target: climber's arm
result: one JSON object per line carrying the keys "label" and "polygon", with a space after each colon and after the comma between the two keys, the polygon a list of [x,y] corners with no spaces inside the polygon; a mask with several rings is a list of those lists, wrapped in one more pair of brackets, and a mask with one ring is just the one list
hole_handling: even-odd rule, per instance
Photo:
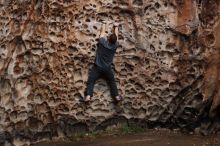
{"label": "climber's arm", "polygon": [[100,34],[100,38],[103,37],[107,36],[106,35],[105,31],[106,29],[106,24],[102,24],[102,26]]}
{"label": "climber's arm", "polygon": [[118,40],[118,26],[114,26],[113,28],[113,32],[117,37]]}

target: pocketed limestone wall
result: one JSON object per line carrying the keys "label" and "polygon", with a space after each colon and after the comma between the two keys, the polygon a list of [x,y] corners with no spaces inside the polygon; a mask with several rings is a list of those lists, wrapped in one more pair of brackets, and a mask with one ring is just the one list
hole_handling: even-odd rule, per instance
{"label": "pocketed limestone wall", "polygon": [[[220,22],[219,18],[220,10],[220,4],[218,0],[98,0],[22,0],[0,0],[0,7],[0,119],[1,143],[13,143],[17,145],[24,143],[30,143],[47,138],[62,136],[68,136],[74,133],[91,130],[102,129],[114,124],[126,122],[134,122],[143,126],[151,128],[156,126],[170,128],[179,128],[185,131],[192,131],[199,126],[201,133],[214,132],[219,131],[219,109],[220,99],[219,86]],[[120,94],[126,98],[118,107],[114,105],[106,82],[101,79],[97,81],[94,91],[94,96],[90,105],[85,105],[79,102],[79,97],[85,90],[89,69],[93,64],[95,57],[95,52],[102,21],[106,21],[108,34],[111,30],[114,22],[119,23],[119,41],[120,45],[115,56],[113,68]]]}

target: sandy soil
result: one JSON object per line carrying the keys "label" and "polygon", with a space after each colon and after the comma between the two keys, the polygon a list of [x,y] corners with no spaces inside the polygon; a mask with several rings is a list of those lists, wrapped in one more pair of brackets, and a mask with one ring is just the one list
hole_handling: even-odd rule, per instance
{"label": "sandy soil", "polygon": [[66,140],[58,140],[41,142],[34,145],[35,146],[220,146],[220,134],[206,136],[196,135],[195,134],[191,135],[186,135],[178,132],[174,132],[166,130],[162,130],[158,131],[154,130],[150,130],[150,131],[143,133],[139,134],[127,135],[117,135],[99,136],[94,138],[88,137],[83,138],[79,140],[72,141]]}

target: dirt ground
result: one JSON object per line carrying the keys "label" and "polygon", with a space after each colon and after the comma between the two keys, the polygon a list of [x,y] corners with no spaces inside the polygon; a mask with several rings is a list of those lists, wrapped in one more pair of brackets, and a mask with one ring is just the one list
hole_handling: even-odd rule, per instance
{"label": "dirt ground", "polygon": [[192,134],[194,135],[185,134],[187,135],[177,132],[176,132],[165,130],[160,131],[154,130],[150,130],[150,131],[143,133],[139,134],[125,135],[110,135],[106,136],[90,137],[86,137],[76,140],[71,141],[69,140],[58,140],[41,142],[34,145],[35,146],[220,146],[220,134],[206,136],[198,135]]}

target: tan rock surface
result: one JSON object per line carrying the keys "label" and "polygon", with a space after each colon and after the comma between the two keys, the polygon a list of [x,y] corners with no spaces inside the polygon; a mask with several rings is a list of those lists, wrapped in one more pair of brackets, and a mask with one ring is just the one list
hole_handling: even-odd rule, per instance
{"label": "tan rock surface", "polygon": [[[76,132],[98,129],[120,122],[137,122],[147,127],[162,126],[170,128],[178,128],[192,130],[201,125],[206,130],[217,131],[220,99],[219,86],[219,76],[220,22],[219,18],[220,4],[218,0],[101,0],[88,0],[84,1],[76,0],[22,0],[0,0],[0,115],[0,127],[3,134],[2,139],[18,145],[23,140],[32,142],[46,138],[69,135]],[[114,71],[120,94],[126,98],[119,106],[122,110],[118,113],[117,108],[113,105],[107,85],[104,80],[99,80],[95,86],[93,102],[87,107],[79,102],[79,93],[83,93],[86,83],[89,69],[94,61],[96,46],[102,19],[108,22],[109,33],[115,21],[120,23],[119,32],[119,40],[120,46],[117,51],[114,62]]]}

